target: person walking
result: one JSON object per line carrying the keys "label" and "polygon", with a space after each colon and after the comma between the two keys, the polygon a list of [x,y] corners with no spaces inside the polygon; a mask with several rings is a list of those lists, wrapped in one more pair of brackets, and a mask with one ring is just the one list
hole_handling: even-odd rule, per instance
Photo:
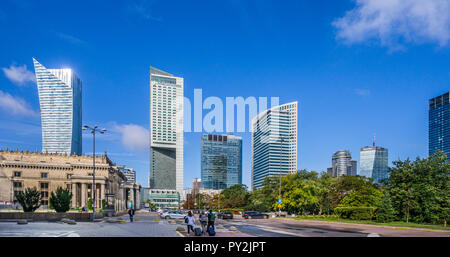
{"label": "person walking", "polygon": [[191,211],[189,211],[187,216],[186,216],[185,220],[187,224],[187,231],[189,235],[190,231],[191,229],[193,233],[194,232],[194,228],[193,228],[195,223],[195,219],[194,216]]}
{"label": "person walking", "polygon": [[203,210],[199,216],[199,219],[201,224],[202,230],[202,234],[206,233],[205,232],[205,228],[207,224],[208,219],[207,215]]}
{"label": "person walking", "polygon": [[130,222],[133,222],[134,214],[135,213],[134,209],[130,208],[128,211],[128,213],[130,217]]}
{"label": "person walking", "polygon": [[215,229],[214,223],[215,221],[215,214],[211,211],[213,210],[209,210],[208,217],[207,231],[209,231],[210,227],[213,227]]}

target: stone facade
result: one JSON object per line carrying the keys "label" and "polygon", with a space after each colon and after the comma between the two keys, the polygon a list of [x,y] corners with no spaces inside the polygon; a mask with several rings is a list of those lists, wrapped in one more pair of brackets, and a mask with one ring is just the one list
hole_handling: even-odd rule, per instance
{"label": "stone facade", "polygon": [[[71,208],[88,206],[88,200],[93,197],[93,156],[40,153],[38,152],[24,152],[4,150],[0,152],[0,201],[10,202],[15,201],[14,192],[34,187],[41,192],[43,209],[48,207],[50,193],[56,191],[57,187],[68,188],[72,193]],[[139,204],[135,205],[134,203],[139,203],[139,195],[140,185],[135,183],[127,184],[125,176],[120,171],[120,167],[115,164],[109,159],[106,154],[95,158],[96,208],[101,208],[103,200],[106,194],[114,194],[114,201],[115,211],[121,211],[127,209],[131,200],[134,208],[139,208]]]}

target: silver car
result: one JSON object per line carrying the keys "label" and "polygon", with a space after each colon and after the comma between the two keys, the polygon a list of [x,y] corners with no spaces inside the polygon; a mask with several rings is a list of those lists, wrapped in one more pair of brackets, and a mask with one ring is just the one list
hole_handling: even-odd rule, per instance
{"label": "silver car", "polygon": [[162,218],[167,219],[184,219],[186,216],[186,214],[181,212],[182,211],[170,211],[163,213],[161,216]]}

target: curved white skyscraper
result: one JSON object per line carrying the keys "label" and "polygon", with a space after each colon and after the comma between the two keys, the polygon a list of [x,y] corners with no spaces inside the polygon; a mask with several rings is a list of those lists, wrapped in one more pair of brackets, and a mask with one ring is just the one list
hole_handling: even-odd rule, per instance
{"label": "curved white skyscraper", "polygon": [[252,158],[251,166],[252,176],[252,190],[262,188],[264,179],[268,176],[279,176],[280,172],[283,175],[297,172],[297,102],[292,102],[282,105],[273,107],[258,114],[252,121],[252,138],[251,142]]}
{"label": "curved white skyscraper", "polygon": [[71,69],[47,69],[33,58],[38,89],[40,108],[42,131],[42,152],[55,153],[75,154],[82,155],[82,129],[81,125],[82,119],[82,98],[81,94],[82,88],[82,81],[75,75]]}
{"label": "curved white skyscraper", "polygon": [[176,190],[181,193],[183,189],[183,104],[184,98],[183,87],[184,83],[183,78],[174,76],[168,73],[152,67],[150,69],[150,166],[149,187],[152,189],[167,189]]}

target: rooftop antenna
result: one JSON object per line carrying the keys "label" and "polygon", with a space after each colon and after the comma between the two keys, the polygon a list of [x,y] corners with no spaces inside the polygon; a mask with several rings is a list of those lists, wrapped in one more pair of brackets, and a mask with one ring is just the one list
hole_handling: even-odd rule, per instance
{"label": "rooftop antenna", "polygon": [[374,148],[376,144],[375,141],[376,137],[376,133],[374,133],[373,140],[373,146]]}

